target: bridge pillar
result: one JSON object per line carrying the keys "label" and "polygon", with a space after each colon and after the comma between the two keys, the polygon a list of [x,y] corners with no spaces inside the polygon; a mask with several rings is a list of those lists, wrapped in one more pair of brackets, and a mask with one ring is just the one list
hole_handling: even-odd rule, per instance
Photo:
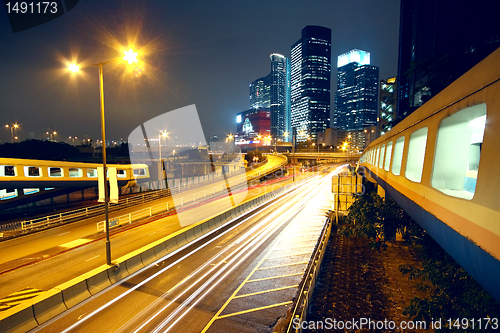
{"label": "bridge pillar", "polygon": [[377,194],[383,198],[385,199],[386,198],[385,191],[380,185],[377,185]]}

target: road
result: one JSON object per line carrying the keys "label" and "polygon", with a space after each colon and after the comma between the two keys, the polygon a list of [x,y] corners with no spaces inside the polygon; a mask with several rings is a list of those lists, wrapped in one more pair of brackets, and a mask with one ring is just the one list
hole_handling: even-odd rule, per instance
{"label": "road", "polygon": [[[3,262],[0,267],[4,269],[25,265],[24,267],[6,272],[0,275],[0,298],[5,297],[26,288],[33,288],[41,291],[49,289],[99,266],[105,261],[104,250],[103,233],[96,233],[96,222],[103,218],[96,218],[59,227],[19,238],[15,240],[0,243],[1,258]],[[179,222],[179,215],[164,216],[160,214],[143,221],[112,230],[111,238],[112,258],[120,257],[183,228]],[[183,207],[184,221],[188,223],[193,223],[217,215],[222,208],[231,204],[226,191],[225,195],[217,195],[206,201],[196,201]],[[247,192],[241,191],[234,196],[234,200],[243,202],[283,184],[276,183],[271,186],[261,186],[250,188]],[[200,191],[199,187],[189,191]],[[191,192],[185,192],[189,197]]]}
{"label": "road", "polygon": [[317,241],[325,220],[324,213],[331,205],[331,176],[324,173],[316,176],[302,186],[227,224],[221,229],[161,259],[39,327],[34,332],[78,332],[87,331],[110,332],[234,332],[272,332],[272,328],[278,319],[286,314],[291,304]]}

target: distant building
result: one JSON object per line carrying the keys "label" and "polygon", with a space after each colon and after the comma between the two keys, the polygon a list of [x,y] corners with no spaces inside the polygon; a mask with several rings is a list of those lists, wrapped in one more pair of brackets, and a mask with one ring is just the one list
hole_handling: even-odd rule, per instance
{"label": "distant building", "polygon": [[[265,137],[269,137],[271,134],[271,122],[270,111],[264,107],[259,109],[250,109],[237,114],[236,120],[237,126],[237,132],[234,139],[236,145],[246,145],[253,144],[262,145]],[[256,139],[260,135],[261,139]]]}
{"label": "distant building", "polygon": [[364,129],[363,130],[353,131],[331,128],[326,129],[324,133],[322,133],[319,136],[318,144],[325,144],[325,146],[332,146],[333,151],[341,151],[344,146],[345,142],[349,148],[351,152],[360,152],[364,150],[369,144],[377,138],[377,130],[376,126],[372,126]]}
{"label": "distant building", "polygon": [[271,135],[274,140],[278,139],[287,141],[288,137],[284,133],[291,133],[291,119],[290,96],[290,63],[289,59],[280,54],[274,53],[270,55],[271,64],[270,81],[270,104],[271,126]]}
{"label": "distant building", "polygon": [[376,126],[378,113],[378,92],[379,68],[375,66],[370,65],[370,53],[362,50],[355,49],[338,56],[337,67],[337,91],[335,97],[335,108],[333,120],[333,127],[345,130],[362,130],[367,127]]}
{"label": "distant building", "polygon": [[385,80],[380,80],[380,98],[378,122],[378,134],[379,136],[384,134],[392,128],[393,120],[397,119],[396,118],[397,100],[397,88],[396,77],[392,77]]}
{"label": "distant building", "polygon": [[296,142],[307,141],[309,136],[312,141],[316,141],[318,132],[322,132],[329,127],[330,121],[330,93],[331,71],[331,29],[318,26],[306,26],[302,31],[302,37],[291,47],[291,125],[296,135]]}
{"label": "distant building", "polygon": [[252,82],[249,87],[250,91],[250,107],[254,109],[261,108],[270,108],[271,102],[270,98],[271,80],[271,74],[266,76],[258,79]]}
{"label": "distant building", "polygon": [[401,120],[426,102],[500,46],[500,25],[497,20],[500,12],[500,0],[479,0],[472,3],[458,3],[453,0],[401,0],[399,46],[397,119]]}

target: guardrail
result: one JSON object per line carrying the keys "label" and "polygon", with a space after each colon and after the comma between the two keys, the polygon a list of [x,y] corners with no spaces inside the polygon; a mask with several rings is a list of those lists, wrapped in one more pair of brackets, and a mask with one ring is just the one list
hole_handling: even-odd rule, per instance
{"label": "guardrail", "polygon": [[295,332],[301,333],[303,330],[300,324],[298,328],[294,328],[294,319],[298,318],[300,323],[306,321],[310,303],[312,298],[314,289],[324,255],[326,251],[326,247],[331,233],[332,223],[332,216],[329,212],[326,222],[319,240],[313,253],[312,259],[309,263],[304,278],[301,283],[299,293],[293,304],[291,318],[286,333]]}
{"label": "guardrail", "polygon": [[[267,163],[267,159],[255,166],[218,175],[208,175],[190,179],[187,177],[185,181],[179,180],[177,186],[174,178],[169,185],[169,189],[156,190],[138,195],[131,198],[123,198],[119,199],[118,204],[109,204],[109,212],[112,212],[136,205],[142,204],[185,191],[193,187],[210,184],[221,180],[228,176],[231,177],[237,176],[255,168],[263,166]],[[14,234],[35,229],[47,228],[52,225],[73,222],[85,218],[90,218],[104,214],[104,204],[100,204],[94,206],[78,209],[34,219],[0,225],[0,237],[5,237],[7,233]],[[132,213],[120,216],[120,224],[131,223],[134,221],[167,211],[173,208],[173,204],[168,202],[150,206]],[[206,198],[208,193],[214,195],[219,191],[227,190],[226,185],[222,185],[220,190],[215,187],[210,191],[202,191],[194,193],[192,197],[181,198],[181,205],[195,201],[201,197]],[[286,164],[286,159],[283,163],[269,170],[263,171],[265,173],[272,172]],[[258,178],[263,174],[260,172],[253,178]]]}
{"label": "guardrail", "polygon": [[26,332],[44,323],[52,318],[134,273],[159,261],[169,254],[183,248],[192,242],[216,232],[226,224],[280,196],[286,192],[295,188],[310,178],[309,177],[267,193],[228,210],[212,218],[193,224],[127,255],[121,257],[113,261],[113,266],[103,265],[91,271],[53,288],[33,298],[0,313],[0,332]]}

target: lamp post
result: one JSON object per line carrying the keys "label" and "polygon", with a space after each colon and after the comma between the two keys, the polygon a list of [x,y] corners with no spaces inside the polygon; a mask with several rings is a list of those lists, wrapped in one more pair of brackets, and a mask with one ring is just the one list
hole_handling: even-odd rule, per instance
{"label": "lamp post", "polygon": [[[158,172],[158,179],[160,182],[163,178],[163,171],[162,154],[161,141],[161,137],[164,137],[168,139],[168,133],[169,132],[161,130],[159,134],[158,145],[159,143],[159,153]],[[167,147],[168,145],[168,141],[167,142]]]}
{"label": "lamp post", "polygon": [[[107,176],[106,153],[105,125],[104,102],[103,79],[103,65],[119,60],[121,58],[117,58],[105,62],[101,62],[97,64],[91,64],[91,66],[98,66],[99,70],[99,79],[100,101],[101,129],[102,155],[104,182],[104,203],[105,219],[106,245],[106,264],[111,266],[111,252],[109,232],[109,211],[108,207],[109,203],[108,182]],[[122,58],[130,64],[137,63],[137,54],[131,49],[128,51],[124,51],[125,56]],[[79,66],[73,63],[69,66],[69,70],[73,72],[79,71]]]}
{"label": "lamp post", "polygon": [[[20,126],[17,123],[15,124],[9,125],[5,125],[6,128],[10,128],[11,136],[11,143],[15,142],[14,141],[14,130],[18,128]],[[17,137],[16,138],[17,140]]]}
{"label": "lamp post", "polygon": [[231,144],[231,140],[233,140],[233,138],[234,138],[232,134],[229,134],[226,139],[226,150],[229,155]]}
{"label": "lamp post", "polygon": [[75,139],[77,139],[76,135],[75,137],[69,136],[69,139],[71,139],[73,144],[74,146],[75,144]]}

